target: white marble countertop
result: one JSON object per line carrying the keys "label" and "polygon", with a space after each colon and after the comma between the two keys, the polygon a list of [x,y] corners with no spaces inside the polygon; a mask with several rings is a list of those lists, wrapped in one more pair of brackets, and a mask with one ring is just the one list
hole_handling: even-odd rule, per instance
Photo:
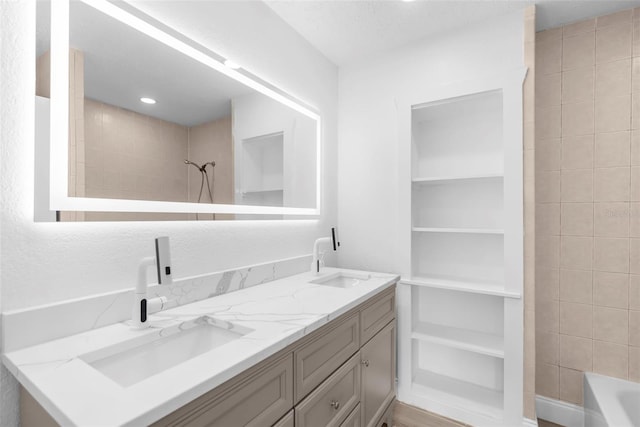
{"label": "white marble countertop", "polygon": [[[309,281],[341,271],[364,274],[369,272],[324,268],[321,274],[303,273],[250,288],[195,302],[151,315],[151,327],[143,331],[132,331],[127,321],[4,354],[3,362],[26,389],[61,425],[92,426],[134,426],[147,425],[158,420],[339,316],[395,283],[400,277],[388,274],[371,273],[369,278],[350,288],[340,288],[309,283]],[[123,387],[86,363],[87,354],[143,336],[152,337],[162,335],[204,315],[254,331],[235,340],[129,386]]]}

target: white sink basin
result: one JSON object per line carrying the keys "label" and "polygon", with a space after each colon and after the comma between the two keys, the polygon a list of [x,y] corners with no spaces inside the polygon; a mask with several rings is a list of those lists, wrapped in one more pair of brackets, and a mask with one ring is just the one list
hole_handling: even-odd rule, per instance
{"label": "white sink basin", "polygon": [[362,282],[370,279],[370,275],[366,274],[359,274],[340,272],[338,272],[310,281],[310,283],[341,288],[351,288],[356,286]]}
{"label": "white sink basin", "polygon": [[123,387],[127,387],[202,354],[233,341],[254,330],[204,316],[191,321],[182,323],[178,326],[163,329],[159,334],[149,334],[81,356],[80,358],[97,370]]}

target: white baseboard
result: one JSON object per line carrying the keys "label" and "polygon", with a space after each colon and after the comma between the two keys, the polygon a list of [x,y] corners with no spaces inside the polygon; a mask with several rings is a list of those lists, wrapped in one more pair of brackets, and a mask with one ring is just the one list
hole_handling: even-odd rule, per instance
{"label": "white baseboard", "polygon": [[579,406],[569,403],[537,395],[536,398],[536,409],[537,417],[566,427],[584,427],[584,410],[582,406]]}
{"label": "white baseboard", "polygon": [[538,427],[538,424],[536,420],[534,420],[527,418],[523,418],[523,421],[522,426],[525,427]]}

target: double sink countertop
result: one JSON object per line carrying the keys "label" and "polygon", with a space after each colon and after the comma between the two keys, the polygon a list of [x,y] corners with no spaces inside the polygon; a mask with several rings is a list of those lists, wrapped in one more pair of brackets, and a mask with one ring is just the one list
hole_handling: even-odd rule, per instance
{"label": "double sink countertop", "polygon": [[[310,333],[391,286],[400,278],[396,275],[329,268],[324,268],[319,275],[308,272],[166,310],[150,316],[151,327],[141,331],[131,330],[127,321],[3,354],[5,365],[33,397],[62,425],[131,425],[147,425],[160,419]],[[337,277],[340,273],[358,278]],[[327,284],[316,283],[328,278]]]}

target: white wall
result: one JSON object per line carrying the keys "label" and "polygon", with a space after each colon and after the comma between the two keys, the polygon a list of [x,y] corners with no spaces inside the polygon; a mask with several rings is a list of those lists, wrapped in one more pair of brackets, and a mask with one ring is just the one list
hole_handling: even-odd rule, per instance
{"label": "white wall", "polygon": [[[169,235],[172,240],[172,254],[177,278],[309,253],[314,239],[327,233],[328,228],[336,222],[336,195],[337,69],[261,2],[146,2],[141,4],[148,12],[216,51],[231,57],[254,73],[284,89],[319,109],[324,118],[324,149],[323,214],[320,221],[220,222],[60,223],[33,223],[33,216],[35,53],[35,2],[27,0],[0,1],[0,44],[1,48],[0,91],[0,183],[2,207],[0,219],[0,277],[2,309],[6,311],[103,292],[133,287],[138,260],[152,253],[154,236]],[[17,426],[17,387],[3,367],[0,383],[0,426]]]}
{"label": "white wall", "polygon": [[338,261],[341,266],[369,270],[399,273],[401,268],[397,238],[399,232],[398,205],[399,182],[398,177],[399,167],[411,165],[409,159],[399,159],[396,100],[405,98],[415,92],[421,92],[453,82],[472,80],[477,77],[491,75],[497,71],[508,71],[523,67],[523,13],[519,12],[455,30],[340,69],[339,88],[339,131],[338,215],[342,243]]}

